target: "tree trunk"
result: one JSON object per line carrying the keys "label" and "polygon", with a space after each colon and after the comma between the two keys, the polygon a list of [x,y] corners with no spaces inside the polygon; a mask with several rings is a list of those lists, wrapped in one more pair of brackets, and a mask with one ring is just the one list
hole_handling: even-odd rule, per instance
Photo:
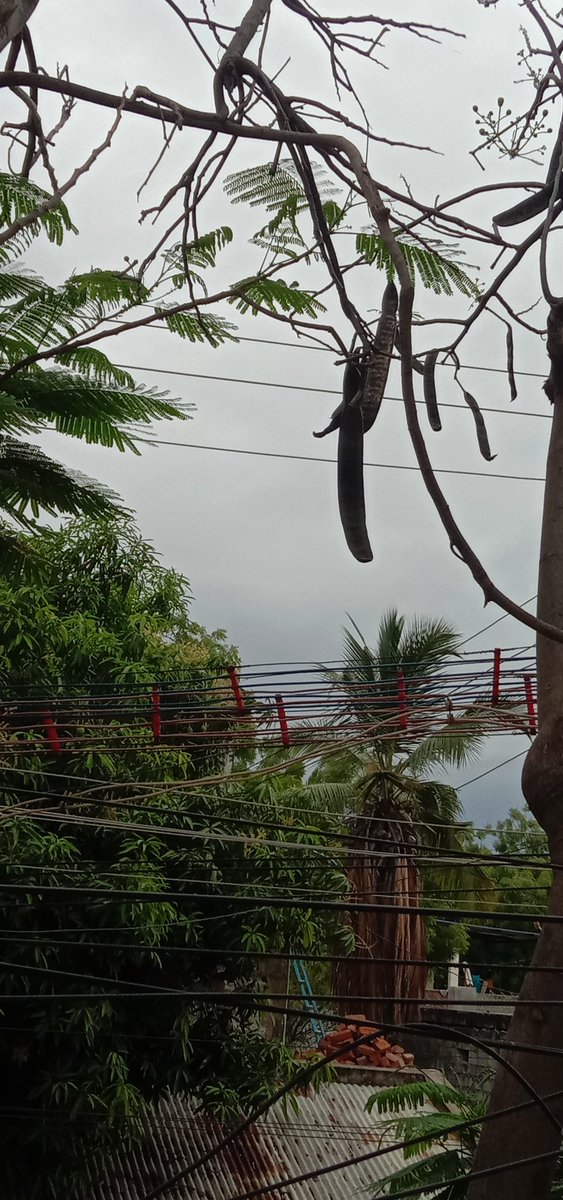
{"label": "tree trunk", "polygon": [[[420,1013],[415,1001],[423,998],[426,985],[426,968],[406,966],[399,960],[426,959],[426,926],[423,916],[354,910],[354,901],[396,903],[400,908],[421,905],[422,887],[416,862],[411,856],[414,843],[406,843],[400,827],[376,820],[363,825],[360,835],[366,838],[361,848],[373,852],[374,838],[394,839],[397,857],[370,858],[361,856],[353,857],[347,871],[351,888],[349,920],[355,936],[356,945],[355,952],[348,960],[335,964],[333,975],[334,993],[342,998],[337,1004],[341,1013],[362,1011],[369,1020],[390,1024],[416,1020]],[[357,957],[373,957],[374,963],[357,961]],[[354,1000],[357,996],[370,997],[363,1001]],[[409,1003],[402,1003],[393,997],[400,997]]]}
{"label": "tree trunk", "polygon": [[[537,644],[538,734],[527,755],[522,778],[524,795],[534,816],[547,833],[552,862],[563,864],[563,645],[538,635]],[[547,463],[538,586],[538,616],[563,628],[563,304],[552,307],[548,321],[548,350],[552,369],[545,389],[553,405],[553,421]],[[562,1132],[537,1103],[534,1109],[498,1118],[484,1125],[473,1169],[480,1170],[535,1155],[559,1151]],[[563,1005],[545,1006],[545,1002],[563,1000],[563,975],[549,972],[526,975],[519,998],[534,1003],[516,1008],[506,1040],[563,1050]],[[549,1200],[556,1159],[498,1173],[469,1185],[468,1200]],[[541,1097],[563,1088],[563,1065],[560,1057],[515,1050],[509,1059]],[[563,969],[563,924],[545,925],[540,935],[531,965]],[[501,1067],[497,1071],[489,1109],[490,1115],[530,1097],[521,1083]],[[563,916],[563,871],[555,871],[549,904],[549,913]],[[548,1105],[560,1126],[563,1119],[563,1098]]]}

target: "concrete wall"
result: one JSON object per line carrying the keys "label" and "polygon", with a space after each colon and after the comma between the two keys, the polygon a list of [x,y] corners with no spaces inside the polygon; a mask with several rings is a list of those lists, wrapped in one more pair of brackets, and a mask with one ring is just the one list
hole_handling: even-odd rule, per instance
{"label": "concrete wall", "polygon": [[[415,1056],[415,1063],[418,1068],[435,1068],[443,1071],[448,1081],[464,1090],[481,1092],[490,1090],[497,1062],[487,1052],[487,1047],[476,1046],[470,1039],[492,1042],[501,1047],[510,1021],[510,1013],[506,1011],[477,1011],[473,1009],[457,1009],[444,1007],[424,1010],[424,1022],[435,1029],[436,1036],[404,1033],[405,1045]],[[459,1033],[461,1037],[448,1036],[448,1029]]]}

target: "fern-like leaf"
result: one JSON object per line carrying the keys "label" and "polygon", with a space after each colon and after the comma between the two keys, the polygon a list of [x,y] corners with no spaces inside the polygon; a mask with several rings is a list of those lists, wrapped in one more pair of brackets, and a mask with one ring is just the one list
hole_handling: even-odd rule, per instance
{"label": "fern-like leaf", "polygon": [[81,515],[96,517],[115,515],[118,505],[118,498],[107,488],[76,471],[72,471],[48,457],[36,446],[5,438],[0,444],[0,506],[8,515],[21,524],[28,525],[26,510],[30,509],[34,517],[38,517],[41,509],[53,515],[61,512],[76,516]]}
{"label": "fern-like leaf", "polygon": [[[275,168],[270,164],[263,163],[227,176],[224,182],[224,190],[233,203],[246,203],[253,207],[264,207],[267,211],[276,212],[292,197],[296,200],[296,212],[306,208],[307,204],[302,185],[292,159],[282,159]],[[315,181],[321,198],[328,199],[339,194],[341,190],[328,173],[323,165],[312,161],[311,166],[315,177]]]}
{"label": "fern-like leaf", "polygon": [[235,325],[221,317],[210,313],[176,312],[167,313],[165,309],[160,309],[163,318],[171,331],[193,343],[210,343],[214,348],[228,341],[237,342]]}
{"label": "fern-like leaf", "polygon": [[421,1194],[431,1196],[433,1200],[462,1200],[466,1195],[465,1173],[470,1171],[470,1162],[456,1150],[446,1150],[395,1172],[383,1180],[378,1181],[371,1192],[372,1197],[391,1197],[411,1188],[421,1188]]}
{"label": "fern-like leaf", "polygon": [[[25,177],[0,171],[0,226],[9,226],[19,218],[28,216],[51,199],[50,194]],[[72,222],[67,208],[61,200],[58,206],[39,215],[29,228],[31,235],[36,235],[42,228],[51,242],[61,244],[65,231],[77,232]]]}
{"label": "fern-like leaf", "polygon": [[[418,276],[423,286],[436,294],[453,295],[454,288],[466,296],[475,299],[479,294],[479,288],[475,281],[470,277],[462,264],[455,260],[452,248],[442,243],[433,242],[430,249],[411,240],[397,238],[413,280]],[[363,232],[356,235],[356,249],[366,262],[374,265],[385,272],[390,281],[395,275],[395,269],[390,257],[388,250],[379,234],[372,232]]]}
{"label": "fern-like leaf", "polygon": [[234,294],[231,301],[241,313],[251,312],[256,315],[261,307],[275,313],[281,312],[308,316],[313,319],[326,309],[312,294],[293,285],[289,285],[280,279],[254,277],[235,284],[232,289]]}
{"label": "fern-like leaf", "polygon": [[53,369],[45,370],[37,369],[20,373],[4,380],[3,389],[6,396],[18,403],[22,419],[42,424],[49,423],[59,432],[94,443],[123,450],[127,448],[137,451],[135,436],[127,432],[128,427],[164,419],[186,419],[189,406],[177,404],[154,390],[133,386],[94,382],[69,370]]}
{"label": "fern-like leaf", "polygon": [[135,389],[135,381],[128,371],[112,363],[103,352],[94,347],[83,346],[75,348],[59,355],[58,360],[62,365],[77,371],[90,380],[101,385],[115,385],[122,388]]}
{"label": "fern-like leaf", "polygon": [[0,305],[23,297],[29,299],[40,293],[44,287],[43,281],[36,276],[27,271],[13,267],[9,270],[5,266],[0,268]]}
{"label": "fern-like leaf", "polygon": [[467,1095],[448,1084],[436,1083],[430,1080],[420,1080],[382,1089],[370,1096],[366,1104],[366,1111],[370,1112],[375,1108],[379,1114],[392,1113],[398,1114],[408,1110],[415,1110],[427,1102],[444,1111],[450,1104],[462,1108],[467,1102]]}
{"label": "fern-like leaf", "polygon": [[203,235],[187,245],[187,254],[188,262],[196,268],[215,267],[219,252],[233,241],[233,232],[231,227],[224,225]]}

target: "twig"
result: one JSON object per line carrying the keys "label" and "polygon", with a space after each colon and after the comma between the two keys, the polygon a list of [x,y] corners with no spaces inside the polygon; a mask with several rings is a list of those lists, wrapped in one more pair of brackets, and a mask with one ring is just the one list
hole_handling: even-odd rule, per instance
{"label": "twig", "polygon": [[58,188],[55,194],[39,205],[31,212],[18,217],[13,223],[0,233],[0,245],[4,244],[25,228],[37,222],[42,216],[56,208],[60,203],[63,196],[74,187],[83,174],[88,172],[101,153],[110,146],[123,114],[125,101],[123,96],[123,102],[118,105],[115,119],[102,143],[95,147],[83,164],[76,168],[67,181]]}

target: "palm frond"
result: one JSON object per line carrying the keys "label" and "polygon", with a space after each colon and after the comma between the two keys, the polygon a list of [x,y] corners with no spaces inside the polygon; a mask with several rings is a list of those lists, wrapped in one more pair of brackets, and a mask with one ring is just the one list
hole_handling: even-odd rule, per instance
{"label": "palm frond", "polygon": [[431,674],[448,659],[457,656],[460,638],[451,625],[445,620],[426,617],[418,617],[404,626],[400,646],[401,665],[406,675],[413,674],[418,678],[422,673]]}
{"label": "palm frond", "polygon": [[353,780],[341,782],[337,781],[309,782],[302,788],[296,789],[285,793],[284,800],[292,805],[302,803],[305,810],[316,810],[323,813],[330,813],[339,815],[349,810],[358,793]]}
{"label": "palm frond", "polygon": [[377,646],[375,653],[381,675],[385,675],[387,669],[395,671],[403,656],[402,641],[405,622],[405,618],[394,609],[390,609],[382,615],[378,630]]}
{"label": "palm frond", "polygon": [[423,739],[408,752],[408,766],[412,774],[424,774],[433,767],[447,765],[457,767],[464,766],[478,758],[482,746],[485,729],[469,732],[463,729],[461,722],[459,732],[454,725],[445,726],[443,733],[437,733]]}
{"label": "palm frond", "polygon": [[429,1079],[415,1081],[381,1088],[370,1097],[365,1106],[366,1111],[370,1112],[376,1109],[379,1114],[397,1114],[415,1110],[429,1103],[442,1112],[447,1111],[450,1105],[463,1109],[469,1099],[468,1094],[447,1083],[439,1083]]}
{"label": "palm frond", "polygon": [[465,1200],[467,1185],[464,1179],[456,1184],[451,1182],[464,1173],[470,1171],[470,1157],[461,1155],[461,1151],[446,1149],[405,1168],[401,1168],[376,1184],[371,1192],[373,1199],[384,1196],[390,1197],[413,1188],[421,1188],[421,1194],[431,1196],[433,1200]]}

